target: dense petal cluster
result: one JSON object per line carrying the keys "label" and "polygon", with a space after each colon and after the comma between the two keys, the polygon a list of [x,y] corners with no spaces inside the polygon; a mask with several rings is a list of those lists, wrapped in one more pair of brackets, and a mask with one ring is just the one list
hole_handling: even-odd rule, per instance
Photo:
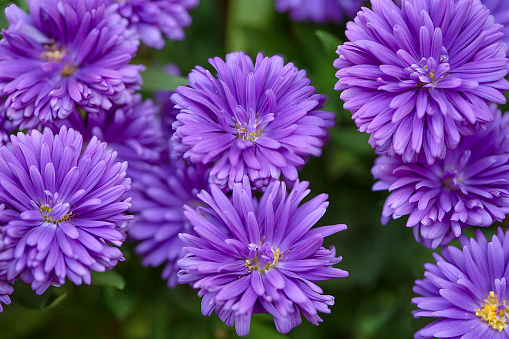
{"label": "dense petal cluster", "polygon": [[117,152],[117,161],[127,161],[129,165],[128,173],[131,178],[135,177],[137,173],[144,170],[147,164],[160,164],[167,156],[167,144],[164,139],[160,121],[157,117],[158,109],[150,99],[142,100],[141,94],[133,94],[132,104],[116,105],[111,109],[107,111],[102,110],[97,113],[88,114],[85,119],[79,111],[75,111],[66,119],[55,121],[52,127],[54,132],[58,132],[61,126],[66,126],[80,132],[86,143],[95,136],[101,141],[106,142],[111,149]]}
{"label": "dense petal cluster", "polygon": [[414,338],[485,338],[500,339],[509,337],[508,323],[509,319],[509,232],[504,233],[500,227],[489,243],[481,230],[477,230],[477,239],[467,239],[464,235],[460,239],[462,249],[452,246],[445,247],[441,255],[433,254],[437,264],[428,263],[424,265],[426,270],[424,280],[417,280],[413,289],[420,297],[416,297],[411,300],[419,309],[413,312],[414,317],[430,317],[439,319],[422,328],[416,333]]}
{"label": "dense petal cluster", "polygon": [[495,23],[488,10],[477,0],[405,0],[401,9],[390,0],[372,0],[372,9],[363,8],[354,20],[347,25],[346,35],[350,41],[338,47],[339,58],[334,62],[339,80],[334,89],[342,91],[341,97],[345,102],[344,107],[353,113],[353,118],[360,131],[370,133],[370,144],[380,152],[390,155],[401,155],[404,162],[415,162],[419,153],[423,153],[430,164],[438,158],[443,158],[447,150],[456,148],[462,136],[474,134],[476,124],[484,124],[494,119],[489,107],[489,101],[501,104],[507,102],[502,91],[509,88],[509,83],[505,78],[509,61],[506,56],[507,45],[500,42],[503,26]]}
{"label": "dense petal cluster", "polygon": [[254,187],[261,188],[266,186],[270,181],[280,179],[281,172],[290,182],[298,179],[297,167],[303,166],[309,156],[319,156],[328,130],[335,122],[335,115],[331,112],[320,111],[325,97],[315,93],[315,88],[311,86],[304,70],[299,70],[291,63],[285,64],[281,56],[264,57],[261,53],[257,55],[255,65],[250,57],[241,52],[226,55],[226,62],[217,57],[208,61],[217,71],[217,77],[198,65],[189,75],[189,87],[178,87],[172,98],[180,112],[174,125],[175,132],[173,137],[175,153],[181,155],[192,163],[212,164],[211,181],[222,188],[227,187],[231,189],[247,175]]}
{"label": "dense petal cluster", "polygon": [[407,227],[413,227],[415,237],[427,247],[435,248],[448,242],[461,234],[463,228],[470,226],[490,226],[493,222],[502,220],[509,211],[509,128],[509,114],[502,115],[495,105],[490,106],[496,119],[484,128],[478,127],[475,135],[464,137],[455,149],[447,152],[444,159],[438,160],[432,165],[428,165],[424,159],[412,164],[405,164],[399,156],[391,157],[383,155],[376,159],[372,172],[375,178],[380,180],[373,186],[373,190],[389,190],[391,193],[385,202],[382,215],[382,223],[386,224],[391,217],[395,219],[408,214]]}
{"label": "dense petal cluster", "polygon": [[308,182],[296,183],[291,192],[287,193],[284,182],[273,181],[259,200],[253,197],[249,181],[246,176],[242,183],[235,184],[231,200],[215,185],[211,185],[211,194],[203,190],[198,196],[206,206],[195,209],[187,206],[185,214],[193,226],[195,234],[180,234],[186,245],[183,250],[189,254],[178,262],[182,270],[179,274],[179,283],[192,283],[202,297],[202,314],[209,315],[214,311],[229,326],[235,326],[238,335],[243,336],[249,334],[251,314],[267,313],[273,316],[277,330],[281,333],[286,333],[301,323],[301,313],[309,321],[316,325],[322,321],[317,312],[330,313],[328,306],[334,304],[334,297],[327,295],[313,282],[348,276],[347,272],[331,266],[341,261],[341,257],[336,257],[334,247],[327,249],[322,246],[325,237],[347,228],[343,224],[310,229],[324,214],[328,204],[326,195],[322,194],[299,206],[303,198],[309,194]]}
{"label": "dense petal cluster", "polygon": [[129,28],[134,29],[143,43],[150,47],[160,49],[165,46],[164,37],[172,40],[181,40],[185,38],[184,28],[189,26],[193,20],[188,12],[199,4],[199,0],[127,0],[121,1],[109,0],[109,3],[118,3],[118,13],[129,21]]}
{"label": "dense petal cluster", "polygon": [[1,32],[5,36],[0,42],[0,96],[5,97],[6,115],[23,129],[36,127],[40,122],[47,122],[57,118],[65,118],[78,108],[91,112],[96,112],[100,109],[109,110],[113,104],[129,104],[132,100],[132,93],[140,87],[142,66],[128,64],[137,51],[137,47],[126,37],[126,20],[116,13],[116,5],[106,6],[101,0],[29,0],[29,15],[15,5],[9,6],[5,12],[10,25],[8,29]]}
{"label": "dense petal cluster", "polygon": [[0,200],[11,213],[11,218],[3,228],[2,250],[0,254],[0,264],[7,265],[7,279],[12,280],[19,276],[24,281],[31,284],[33,289],[39,294],[44,292],[50,284],[63,285],[66,277],[75,284],[90,283],[90,270],[101,272],[114,267],[119,260],[124,260],[121,250],[108,244],[120,246],[125,238],[125,225],[132,218],[124,213],[130,206],[130,199],[123,200],[122,196],[130,189],[130,179],[126,178],[127,163],[116,163],[116,153],[107,150],[106,145],[93,137],[82,151],[82,135],[64,126],[56,136],[48,129],[41,133],[35,129],[28,134],[19,133],[11,138],[12,145],[0,147]]}
{"label": "dense petal cluster", "polygon": [[138,175],[133,181],[130,193],[133,199],[133,205],[130,210],[135,214],[134,222],[129,231],[129,237],[140,242],[135,251],[143,257],[142,261],[143,265],[155,267],[167,263],[162,273],[162,277],[167,280],[168,285],[171,289],[177,285],[177,274],[179,270],[177,263],[184,255],[182,249],[184,245],[178,235],[180,233],[187,233],[194,234],[188,221],[184,214],[184,205],[196,207],[201,204],[197,196],[202,189],[208,190],[208,172],[202,168],[188,167],[181,163],[177,163],[173,166],[161,166],[153,167],[142,175]]}
{"label": "dense petal cluster", "polygon": [[[0,312],[4,311],[3,310],[2,304],[9,305],[11,302],[9,295],[14,291],[13,287],[9,284],[13,282],[12,278],[11,280],[7,279],[7,263],[4,261],[0,261]],[[5,224],[13,218],[20,216],[16,212],[6,209],[4,204],[0,204],[0,253],[3,251],[5,247],[3,239],[4,229]]]}
{"label": "dense petal cluster", "polygon": [[504,25],[504,36],[503,41],[509,44],[509,2],[504,0],[481,0],[482,4],[486,6],[490,10],[490,14],[494,17],[496,22],[500,24]]}
{"label": "dense petal cluster", "polygon": [[317,23],[332,22],[339,23],[345,18],[352,18],[361,8],[362,0],[275,0],[275,7],[277,11],[282,12],[288,11],[292,19],[298,21],[312,21]]}

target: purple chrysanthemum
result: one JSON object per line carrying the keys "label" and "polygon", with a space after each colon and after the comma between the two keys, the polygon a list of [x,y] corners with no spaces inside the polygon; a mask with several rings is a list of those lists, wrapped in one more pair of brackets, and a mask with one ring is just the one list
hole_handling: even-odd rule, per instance
{"label": "purple chrysanthemum", "polygon": [[[13,287],[9,284],[14,281],[7,279],[7,263],[4,261],[0,261],[0,312],[4,311],[3,310],[2,304],[9,305],[11,302],[9,295],[14,291]],[[19,217],[19,214],[14,211],[6,209],[4,204],[0,204],[0,254],[6,247],[3,240],[4,236],[4,227],[7,222],[13,218]]]}
{"label": "purple chrysanthemum", "polygon": [[221,187],[233,188],[234,184],[241,181],[246,174],[255,188],[263,188],[272,180],[279,180],[281,173],[291,182],[298,179],[297,168],[305,164],[308,157],[320,155],[328,129],[334,125],[335,119],[334,113],[319,110],[324,100],[323,96],[315,93],[315,88],[311,86],[304,70],[299,70],[291,63],[285,64],[281,56],[265,57],[259,52],[254,65],[250,57],[241,52],[226,55],[226,62],[217,57],[208,60],[217,71],[217,77],[198,65],[189,75],[189,87],[178,87],[172,98],[180,112],[174,125],[175,132],[173,137],[175,153],[194,163],[208,164],[212,162],[211,182]]}
{"label": "purple chrysanthemum", "polygon": [[51,129],[57,133],[61,126],[67,126],[81,133],[86,143],[94,136],[100,140],[107,143],[109,148],[117,152],[117,161],[127,161],[129,165],[128,173],[129,177],[134,178],[138,172],[143,171],[147,164],[160,164],[167,156],[167,145],[161,127],[161,123],[157,117],[158,109],[150,99],[142,100],[141,94],[134,94],[131,105],[116,105],[108,111],[101,110],[97,113],[90,114],[84,119],[79,111],[74,111],[68,118],[55,121]]}
{"label": "purple chrysanthemum", "polygon": [[380,152],[392,155],[400,154],[405,162],[415,162],[419,153],[424,153],[429,164],[433,163],[436,158],[443,158],[448,150],[456,147],[462,136],[474,134],[476,124],[483,124],[494,120],[488,102],[506,103],[502,90],[509,89],[509,83],[505,78],[509,61],[506,56],[507,45],[500,42],[503,26],[494,22],[487,9],[477,0],[405,0],[402,10],[390,0],[372,0],[372,10],[363,8],[354,20],[347,25],[346,35],[350,41],[338,47],[339,58],[333,64],[339,71],[335,74],[339,79],[334,89],[343,91],[340,96],[345,102],[344,107],[352,111],[354,120],[360,131],[370,133],[370,144]]}
{"label": "purple chrysanthemum", "polygon": [[23,129],[35,127],[41,121],[46,122],[58,118],[65,118],[78,107],[88,112],[95,112],[101,109],[110,109],[113,104],[129,104],[132,100],[132,93],[140,87],[142,66],[128,64],[137,51],[137,47],[125,37],[126,23],[115,11],[117,6],[106,6],[101,0],[29,0],[29,15],[15,5],[10,6],[4,11],[10,24],[9,29],[1,31],[4,37],[0,42],[0,95],[6,97],[7,116]]}
{"label": "purple chrysanthemum", "polygon": [[194,8],[199,4],[199,0],[126,0],[122,1],[108,0],[109,3],[118,3],[118,13],[129,21],[129,27],[134,29],[141,39],[143,43],[152,48],[161,49],[165,46],[164,37],[172,40],[181,40],[185,38],[184,28],[188,27],[192,21],[189,11]]}
{"label": "purple chrysanthemum", "polygon": [[504,42],[509,43],[509,1],[503,0],[481,0],[482,4],[486,6],[490,10],[490,14],[494,17],[496,22],[504,25],[504,39],[503,37]]}
{"label": "purple chrysanthemum", "polygon": [[20,133],[10,138],[13,145],[0,147],[0,202],[16,214],[3,228],[3,248],[0,254],[0,261],[7,264],[7,279],[11,280],[17,277],[30,284],[38,294],[43,293],[50,284],[63,285],[66,277],[75,284],[90,283],[90,270],[101,271],[113,268],[119,260],[124,260],[121,250],[108,244],[120,246],[125,238],[125,225],[131,217],[124,213],[130,206],[130,199],[125,200],[121,198],[130,187],[130,179],[126,178],[127,163],[116,163],[116,153],[108,151],[105,144],[93,137],[83,151],[81,134],[64,126],[56,136],[48,128],[42,133],[36,130],[27,135]]}
{"label": "purple chrysanthemum", "polygon": [[211,194],[203,190],[198,196],[207,206],[194,209],[187,206],[185,214],[193,226],[196,235],[184,234],[179,235],[187,246],[183,250],[189,254],[178,262],[182,269],[179,273],[179,283],[192,283],[202,297],[202,313],[209,316],[214,310],[229,327],[235,325],[237,334],[243,336],[249,334],[251,314],[267,313],[273,316],[277,330],[281,333],[286,333],[301,323],[301,313],[309,321],[316,325],[322,321],[317,312],[330,313],[328,306],[334,304],[334,297],[322,294],[323,290],[313,282],[348,276],[348,272],[331,266],[341,261],[341,257],[336,257],[334,247],[327,249],[322,246],[324,237],[346,229],[346,225],[334,225],[311,229],[324,213],[328,205],[326,194],[322,194],[299,206],[303,198],[309,194],[308,182],[297,183],[288,195],[284,182],[273,181],[260,199],[253,198],[249,178],[245,177],[243,183],[235,183],[232,201],[215,185],[211,185]]}
{"label": "purple chrysanthemum", "polygon": [[282,12],[288,11],[292,19],[298,21],[307,21],[309,20],[317,23],[332,22],[337,23],[343,21],[344,18],[349,18],[354,17],[357,12],[361,9],[361,5],[365,0],[275,0],[275,7],[277,11]]}
{"label": "purple chrysanthemum", "polygon": [[477,229],[477,239],[467,239],[463,234],[460,239],[462,250],[452,246],[445,247],[441,255],[433,254],[437,264],[425,264],[425,279],[416,281],[413,291],[423,297],[412,298],[412,303],[420,309],[413,311],[414,317],[427,317],[440,318],[417,332],[414,337],[419,339],[426,338],[484,338],[501,339],[509,337],[508,321],[509,317],[509,233],[499,228],[497,233],[489,243],[481,231]]}
{"label": "purple chrysanthemum", "polygon": [[417,163],[405,164],[399,156],[391,157],[382,154],[375,162],[372,172],[375,178],[380,180],[373,186],[373,190],[387,190],[391,192],[384,205],[381,223],[386,224],[391,217],[395,219],[408,214],[407,227],[413,227],[415,237],[427,247],[434,248],[445,244],[461,234],[463,228],[473,225],[487,227],[495,221],[501,221],[509,211],[509,128],[509,114],[503,114],[492,104],[491,108],[495,118],[494,122],[487,124],[485,128],[478,127],[475,135],[463,137],[456,149],[447,151],[445,158],[429,166],[422,157]]}
{"label": "purple chrysanthemum", "polygon": [[200,202],[196,195],[203,189],[208,189],[208,171],[201,168],[188,167],[180,162],[173,166],[153,167],[142,175],[138,175],[132,184],[133,189],[129,192],[133,199],[133,206],[130,210],[135,216],[133,224],[129,231],[129,236],[133,239],[141,242],[134,250],[143,257],[143,265],[156,267],[164,263],[167,263],[162,273],[162,278],[167,280],[168,285],[171,289],[177,285],[177,275],[179,268],[176,262],[184,256],[182,249],[184,245],[178,235],[180,233],[193,233],[188,220],[184,215],[184,205],[197,206]]}

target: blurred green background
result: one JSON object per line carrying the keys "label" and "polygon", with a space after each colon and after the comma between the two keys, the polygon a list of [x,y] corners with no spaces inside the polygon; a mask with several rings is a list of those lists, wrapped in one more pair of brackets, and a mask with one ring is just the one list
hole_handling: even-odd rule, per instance
{"label": "blurred green background", "polygon": [[[350,277],[320,283],[326,293],[337,298],[331,314],[322,315],[324,321],[319,327],[304,322],[284,337],[275,330],[271,317],[264,315],[253,315],[249,338],[334,338],[357,339],[384,338],[409,338],[430,320],[412,318],[411,311],[416,308],[409,301],[415,296],[412,290],[414,280],[423,278],[423,263],[433,261],[431,252],[413,240],[412,230],[405,227],[405,220],[392,221],[384,228],[379,221],[383,203],[387,192],[371,192],[373,180],[370,170],[375,158],[366,134],[357,132],[350,113],[343,110],[339,94],[333,88],[336,81],[333,62],[337,45],[346,39],[344,35],[345,24],[320,26],[308,23],[293,23],[286,14],[275,13],[272,0],[201,0],[200,5],[192,11],[193,23],[186,31],[186,40],[179,42],[167,41],[165,48],[159,52],[142,46],[134,63],[145,63],[149,69],[144,77],[143,95],[150,96],[153,89],[173,87],[172,79],[159,78],[161,67],[170,62],[176,63],[185,76],[196,64],[211,69],[206,59],[235,51],[245,51],[254,58],[260,50],[266,55],[280,54],[307,72],[318,92],[329,97],[324,109],[337,112],[337,123],[321,157],[311,159],[301,172],[301,180],[309,180],[313,196],[323,192],[328,193],[330,206],[318,225],[345,223],[349,229],[326,239],[326,246],[334,245],[344,260],[336,266],[349,271]],[[235,330],[226,326],[214,315],[207,317],[201,315],[199,298],[189,286],[179,286],[171,291],[160,278],[161,268],[144,268],[133,251],[134,245],[126,242],[122,249],[127,260],[119,264],[114,271],[94,275],[92,286],[75,286],[69,283],[37,297],[25,283],[16,283],[12,302],[0,315],[0,338],[208,338],[235,338]],[[5,28],[5,18],[0,22]],[[494,233],[492,228],[485,233]]]}

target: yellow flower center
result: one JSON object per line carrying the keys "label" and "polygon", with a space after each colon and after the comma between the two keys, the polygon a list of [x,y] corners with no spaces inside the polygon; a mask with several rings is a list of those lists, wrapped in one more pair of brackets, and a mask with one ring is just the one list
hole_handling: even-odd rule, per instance
{"label": "yellow flower center", "polygon": [[476,315],[486,322],[494,329],[501,331],[507,326],[507,320],[508,316],[509,308],[505,300],[501,303],[499,303],[498,296],[495,295],[493,291],[491,291],[490,294],[483,304],[481,304],[481,308],[477,309]]}
{"label": "yellow flower center", "polygon": [[48,223],[51,223],[57,225],[62,222],[64,221],[68,221],[72,218],[73,214],[74,213],[70,212],[67,213],[62,217],[58,219],[54,219],[50,214],[51,210],[53,209],[45,205],[41,205],[40,209],[43,215],[43,220]]}
{"label": "yellow flower center", "polygon": [[268,253],[259,253],[263,251],[257,250],[257,253],[250,259],[245,259],[245,263],[244,265],[250,272],[254,270],[264,273],[270,269],[276,267],[279,261],[282,256],[279,249],[275,249],[271,248],[270,250],[272,254]]}

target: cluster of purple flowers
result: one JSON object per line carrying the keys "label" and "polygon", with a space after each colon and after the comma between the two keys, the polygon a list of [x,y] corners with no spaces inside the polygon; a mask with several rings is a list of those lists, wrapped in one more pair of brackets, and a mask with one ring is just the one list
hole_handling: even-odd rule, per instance
{"label": "cluster of purple flowers", "polygon": [[426,247],[434,249],[460,237],[462,250],[450,245],[442,251],[442,257],[435,254],[436,264],[425,264],[425,279],[416,281],[414,291],[421,296],[411,300],[418,308],[413,316],[440,318],[416,333],[414,338],[507,338],[509,334],[507,327],[509,312],[507,286],[509,263],[509,235],[500,229],[489,244],[481,231],[477,229],[477,241],[462,234],[464,228],[472,226],[488,227],[497,221],[502,221],[509,212],[509,115],[501,113],[496,104],[505,104],[504,90],[509,89],[507,47],[508,35],[503,25],[509,23],[509,2],[493,0],[371,0],[371,9],[363,8],[347,26],[346,35],[349,41],[338,47],[334,65],[338,70],[336,87],[360,131],[370,133],[369,142],[379,153],[371,172],[377,181],[372,190],[388,190],[390,194],[383,205],[382,224],[408,214],[407,226],[413,228],[415,238]]}
{"label": "cluster of purple flowers", "polygon": [[[155,93],[160,109],[149,99],[143,100],[140,93],[142,65],[130,64],[141,42],[152,48],[163,49],[166,39],[181,40],[192,19],[187,12],[198,5],[199,0],[130,0],[126,1],[28,0],[28,14],[13,4],[5,10],[9,25],[0,41],[0,235],[0,303],[9,304],[13,281],[22,280],[40,295],[51,285],[62,286],[67,279],[77,285],[91,283],[91,271],[101,272],[111,269],[125,258],[119,248],[127,237],[139,243],[135,249],[146,266],[167,265],[161,274],[171,288],[178,283],[191,283],[203,298],[203,313],[208,315],[214,310],[227,325],[236,327],[238,335],[249,334],[251,314],[271,313],[277,329],[284,334],[301,323],[301,314],[314,325],[322,321],[317,312],[327,313],[335,301],[314,282],[348,276],[347,272],[332,266],[340,262],[333,247],[323,248],[324,237],[346,229],[344,224],[311,229],[329,206],[324,193],[298,206],[309,193],[308,183],[298,181],[298,171],[311,156],[320,156],[336,114],[321,109],[326,97],[316,93],[305,73],[279,56],[265,57],[260,53],[255,60],[240,52],[209,60],[217,72],[216,76],[198,65],[189,76],[189,86],[178,87],[174,93]],[[306,2],[291,8],[281,0],[277,9],[289,9],[295,18],[320,21],[337,20],[354,13],[359,2],[324,1],[318,7]],[[29,132],[10,135],[15,130],[25,130]]]}
{"label": "cluster of purple flowers", "polygon": [[[163,131],[157,118],[158,110],[151,100],[143,100],[136,91],[140,89],[142,65],[128,64],[138,51],[139,40],[162,47],[162,36],[177,39],[183,39],[183,28],[190,24],[189,10],[196,6],[199,1],[130,1],[118,3],[113,1],[47,0],[28,0],[28,13],[13,4],[5,10],[9,27],[3,30],[0,42],[0,180],[0,303],[10,304],[9,296],[13,291],[11,283],[19,279],[29,284],[40,295],[51,285],[60,286],[68,279],[75,284],[91,283],[91,271],[101,272],[111,269],[124,258],[119,248],[125,240],[133,217],[125,213],[131,206],[131,178],[140,177],[149,169],[168,159],[168,145],[162,141]],[[15,131],[29,129],[26,134],[9,135]]]}

